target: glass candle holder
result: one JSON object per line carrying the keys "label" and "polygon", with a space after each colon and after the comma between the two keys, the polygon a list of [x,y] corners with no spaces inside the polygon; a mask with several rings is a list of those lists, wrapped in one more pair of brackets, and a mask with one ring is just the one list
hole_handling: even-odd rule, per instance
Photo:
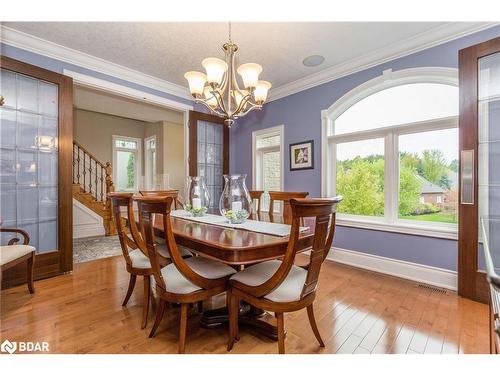
{"label": "glass candle holder", "polygon": [[251,208],[251,200],[250,195],[246,186],[246,174],[240,175],[224,175],[225,185],[219,203],[220,214],[227,218],[228,221],[234,224],[242,223],[249,217]]}
{"label": "glass candle holder", "polygon": [[205,215],[208,210],[210,206],[210,195],[205,182],[205,178],[198,176],[189,176],[188,181],[187,200],[186,209],[191,215],[197,217]]}

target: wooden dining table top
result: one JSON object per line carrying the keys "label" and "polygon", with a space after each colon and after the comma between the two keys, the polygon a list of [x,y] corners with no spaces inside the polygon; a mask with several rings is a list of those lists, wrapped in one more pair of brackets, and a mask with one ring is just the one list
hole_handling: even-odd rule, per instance
{"label": "wooden dining table top", "polygon": [[[278,258],[284,255],[289,241],[289,236],[284,237],[250,231],[242,229],[237,229],[197,222],[185,218],[171,217],[173,233],[177,243],[205,256],[210,257],[231,265],[250,264]],[[301,226],[309,228],[301,233],[297,245],[297,251],[301,252],[311,248],[314,235],[314,218],[305,218]],[[265,211],[250,215],[249,219],[267,222],[290,224],[292,219],[275,214],[271,215]],[[156,235],[163,238],[163,226],[161,214],[156,216],[154,226]]]}

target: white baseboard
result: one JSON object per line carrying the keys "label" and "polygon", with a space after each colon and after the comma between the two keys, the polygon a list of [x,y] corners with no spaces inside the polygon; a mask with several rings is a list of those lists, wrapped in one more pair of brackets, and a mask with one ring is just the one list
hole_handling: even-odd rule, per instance
{"label": "white baseboard", "polygon": [[73,238],[77,239],[80,238],[103,236],[105,235],[105,231],[103,226],[101,225],[80,225],[78,226],[74,226],[73,231]]}
{"label": "white baseboard", "polygon": [[77,200],[73,199],[73,238],[81,238],[99,236],[105,235],[105,230],[103,224],[103,219],[97,214],[85,206]]}
{"label": "white baseboard", "polygon": [[327,257],[327,259],[344,264],[386,274],[411,280],[452,290],[457,290],[457,272],[440,268],[404,261],[379,256],[338,248],[332,248]]}

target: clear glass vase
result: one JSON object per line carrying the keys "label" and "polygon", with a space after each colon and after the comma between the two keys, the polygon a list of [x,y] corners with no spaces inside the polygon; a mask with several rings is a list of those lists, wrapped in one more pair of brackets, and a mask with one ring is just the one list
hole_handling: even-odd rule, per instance
{"label": "clear glass vase", "polygon": [[220,213],[228,219],[232,223],[242,223],[249,217],[251,208],[251,199],[245,182],[246,178],[246,174],[240,175],[224,175],[225,186],[220,199],[219,204]]}
{"label": "clear glass vase", "polygon": [[203,216],[207,212],[210,205],[210,195],[206,185],[204,177],[196,176],[188,176],[188,182],[187,199],[186,210],[193,216]]}

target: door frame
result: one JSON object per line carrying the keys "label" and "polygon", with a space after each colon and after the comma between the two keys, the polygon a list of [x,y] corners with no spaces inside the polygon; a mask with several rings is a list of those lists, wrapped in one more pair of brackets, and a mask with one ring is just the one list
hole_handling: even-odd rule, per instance
{"label": "door frame", "polygon": [[224,123],[224,119],[218,116],[206,113],[189,110],[189,132],[188,163],[189,165],[188,176],[197,176],[197,126],[196,128],[197,121],[205,121],[213,123],[220,124],[223,128],[223,174],[229,174],[229,156],[230,152],[229,147],[229,142],[230,134],[229,127]]}
{"label": "door frame", "polygon": [[[0,60],[2,69],[8,70],[58,85],[58,250],[36,255],[34,274],[35,279],[41,279],[72,271],[73,267],[73,253],[72,190],[73,146],[73,81],[70,77],[1,55]],[[26,282],[26,268],[24,263],[3,272],[2,285],[6,287]]]}
{"label": "door frame", "polygon": [[[459,225],[458,248],[458,292],[460,296],[487,303],[489,299],[489,289],[484,271],[478,270],[478,230],[479,226],[478,203],[478,79],[478,60],[483,57],[500,52],[500,37],[463,49],[459,51],[459,96],[460,100],[459,127],[459,148],[461,152],[465,150],[473,150],[474,159],[473,164],[473,197],[473,204],[462,204],[462,188],[459,189]],[[459,181],[462,182],[462,171],[459,167]],[[462,157],[460,153],[460,166],[462,166]]]}

